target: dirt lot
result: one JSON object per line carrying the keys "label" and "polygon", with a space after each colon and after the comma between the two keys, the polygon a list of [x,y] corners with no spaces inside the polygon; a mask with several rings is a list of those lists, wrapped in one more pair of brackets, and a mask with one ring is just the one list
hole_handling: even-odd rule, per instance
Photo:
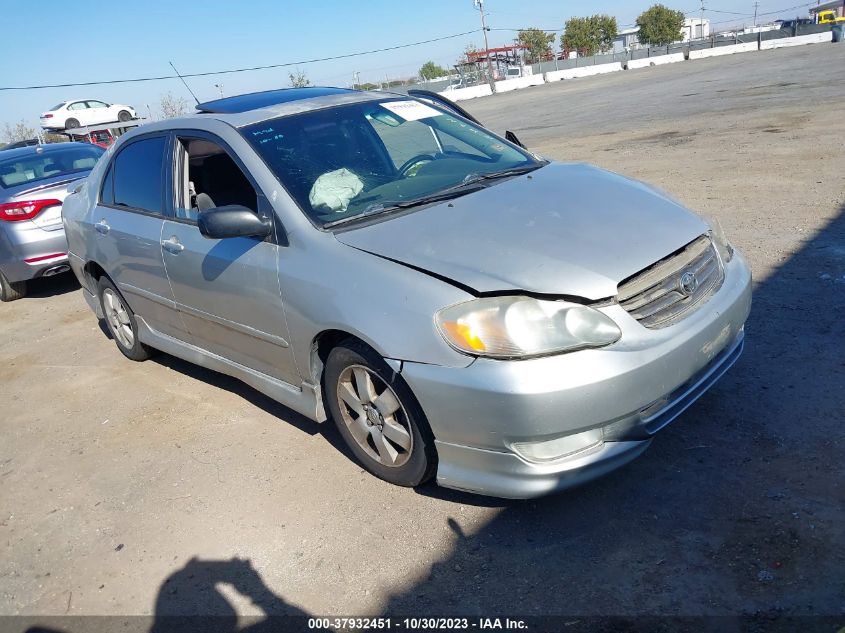
{"label": "dirt lot", "polygon": [[46,280],[26,299],[0,308],[0,614],[147,614],[206,612],[344,614],[404,613],[623,615],[845,615],[845,449],[845,116],[845,46],[818,45],[654,68],[545,86],[466,103],[470,110],[496,130],[514,129],[532,149],[556,159],[587,161],[659,185],[693,208],[717,219],[753,265],[756,290],[745,355],[717,387],[659,436],[646,454],[627,468],[585,487],[533,502],[505,502],[428,487],[419,490],[397,489],[366,474],[343,453],[331,425],[315,425],[238,382],[163,355],[141,364],[126,361],[102,332],[72,279]]}

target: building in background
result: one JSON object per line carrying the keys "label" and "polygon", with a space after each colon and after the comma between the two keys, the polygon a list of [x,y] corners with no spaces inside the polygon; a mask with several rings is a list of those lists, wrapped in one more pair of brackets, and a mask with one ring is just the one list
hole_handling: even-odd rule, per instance
{"label": "building in background", "polygon": [[682,29],[683,37],[682,41],[686,42],[687,41],[706,38],[710,36],[710,19],[692,18],[687,18],[685,21]]}
{"label": "building in background", "polygon": [[845,0],[831,0],[826,2],[821,2],[815,6],[809,7],[809,12],[814,21],[818,21],[817,18],[818,14],[823,11],[828,11],[832,10],[836,13],[837,17],[841,17],[845,16]]}

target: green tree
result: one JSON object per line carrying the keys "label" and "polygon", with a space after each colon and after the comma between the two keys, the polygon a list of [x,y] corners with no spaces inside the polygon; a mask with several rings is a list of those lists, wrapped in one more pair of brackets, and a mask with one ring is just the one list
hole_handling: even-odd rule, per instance
{"label": "green tree", "polygon": [[289,74],[289,78],[290,86],[294,88],[298,88],[307,87],[311,85],[311,81],[307,76],[305,72],[298,69],[296,71]]}
{"label": "green tree", "polygon": [[601,52],[606,52],[612,49],[613,41],[618,33],[618,25],[615,17],[604,15],[594,15],[589,17],[577,18],[572,18],[566,22],[563,35],[561,40],[563,48],[574,49],[587,56],[591,56]]}
{"label": "green tree", "polygon": [[420,68],[419,73],[420,77],[426,80],[430,80],[435,78],[448,76],[449,72],[445,69],[431,61],[428,61]]}
{"label": "green tree", "polygon": [[548,33],[542,30],[535,28],[529,28],[518,31],[518,43],[527,47],[527,55],[529,63],[536,63],[541,61],[547,54],[551,53],[552,47],[555,37],[555,33]]}
{"label": "green tree", "polygon": [[664,46],[683,39],[682,29],[685,19],[684,12],[670,9],[663,5],[657,4],[645,11],[637,18],[636,23],[640,30],[638,36],[639,41],[644,44],[658,46]]}

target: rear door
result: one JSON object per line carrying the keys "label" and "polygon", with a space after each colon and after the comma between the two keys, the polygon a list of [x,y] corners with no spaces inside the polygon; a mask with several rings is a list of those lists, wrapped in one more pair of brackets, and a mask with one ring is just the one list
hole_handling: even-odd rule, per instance
{"label": "rear door", "polygon": [[279,246],[275,231],[266,238],[244,237],[221,239],[209,239],[202,236],[197,226],[198,206],[242,205],[278,223],[270,205],[229,147],[218,137],[199,131],[175,132],[170,168],[174,212],[165,220],[162,236],[163,257],[176,302],[195,345],[251,369],[295,385],[300,383],[289,341],[277,267]]}
{"label": "rear door", "polygon": [[92,121],[90,119],[90,112],[85,101],[72,102],[67,108],[68,112],[68,119],[73,118],[77,120],[81,126],[91,125]]}
{"label": "rear door", "polygon": [[134,312],[155,330],[183,340],[187,338],[164,267],[161,244],[161,234],[168,202],[165,193],[169,186],[169,175],[164,167],[165,156],[169,146],[169,137],[165,134],[153,134],[136,139],[121,148],[108,167],[100,193],[100,199],[91,219],[95,233],[96,260],[116,284]]}

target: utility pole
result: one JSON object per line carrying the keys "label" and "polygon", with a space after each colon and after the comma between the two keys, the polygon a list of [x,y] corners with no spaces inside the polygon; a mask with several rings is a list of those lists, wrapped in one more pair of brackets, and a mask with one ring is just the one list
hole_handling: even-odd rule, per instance
{"label": "utility pole", "polygon": [[474,5],[479,9],[484,40],[485,48],[485,54],[487,59],[488,81],[492,92],[495,93],[495,86],[493,74],[492,63],[490,57],[486,23],[483,4],[484,0],[474,0]]}
{"label": "utility pole", "polygon": [[704,11],[705,9],[704,4],[704,0],[701,0],[700,11],[700,24],[699,26],[700,30],[700,34],[702,41],[704,38]]}
{"label": "utility pole", "polygon": [[757,25],[757,16],[759,5],[759,1],[755,1],[754,4],[754,26],[756,29]]}

